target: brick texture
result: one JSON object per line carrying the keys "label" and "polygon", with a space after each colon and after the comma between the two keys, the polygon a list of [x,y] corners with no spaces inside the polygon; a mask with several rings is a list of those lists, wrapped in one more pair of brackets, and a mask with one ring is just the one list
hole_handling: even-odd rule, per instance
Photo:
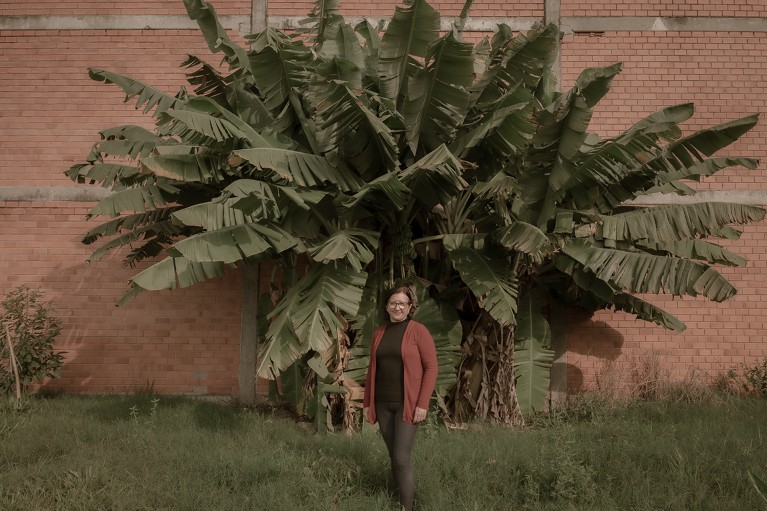
{"label": "brick texture", "polygon": [[[543,1],[526,0],[511,4],[498,0],[479,0],[472,4],[470,15],[474,17],[484,16],[489,17],[530,16],[543,17]],[[352,2],[341,0],[341,13],[346,16],[366,16],[387,19],[392,16],[397,5],[403,5],[403,3],[390,0],[383,2]],[[312,11],[314,3],[310,0],[295,2],[284,0],[271,0],[268,5],[270,15],[281,16],[302,16]],[[464,5],[463,0],[430,1],[432,6],[440,12],[441,16],[448,18],[458,16]]]}
{"label": "brick texture", "polygon": [[[610,91],[597,107],[591,125],[593,131],[603,136],[615,136],[643,117],[661,108],[675,104],[691,102],[695,104],[695,115],[682,125],[688,133],[707,127],[767,110],[763,84],[767,78],[767,33],[675,33],[624,32],[604,35],[575,34],[564,37],[562,48],[562,89],[570,88],[583,68],[609,65],[618,62],[622,63],[622,71],[614,80]],[[767,188],[767,161],[763,161],[756,170],[737,168],[723,170],[696,186],[700,189],[753,190]],[[737,142],[719,152],[721,156],[732,155],[764,159],[767,149],[767,125],[763,121]]]}
{"label": "brick texture", "polygon": [[[186,15],[186,11],[182,0],[143,0],[128,2],[117,0],[86,0],[77,2],[69,1],[34,0],[0,0],[0,16],[25,16],[98,15]],[[218,15],[249,15],[251,10],[251,2],[247,0],[216,0],[213,4]]]}
{"label": "brick texture", "polygon": [[[62,202],[0,202],[0,296],[19,283],[39,286],[54,303],[65,325],[58,348],[67,352],[62,378],[45,385],[70,392],[128,392],[149,386],[167,393],[236,395],[238,386],[241,284],[238,273],[175,292],[145,293],[123,307],[115,307],[135,269],[121,267],[119,254],[89,266],[85,262],[91,250],[78,241],[97,222],[84,220],[90,204]],[[153,121],[122,102],[123,94],[117,87],[89,80],[87,67],[102,68],[141,80],[171,94],[186,82],[179,66],[189,52],[217,64],[197,30],[0,30],[0,186],[75,186],[62,174],[71,164],[82,161],[102,129],[128,123],[151,127]],[[765,110],[764,84],[767,80],[767,37],[766,33],[610,32],[602,34],[568,34],[562,39],[562,88],[571,87],[582,68],[623,62],[623,70],[594,114],[591,130],[605,137],[616,135],[647,114],[675,103],[695,102],[697,114],[684,125],[687,132]],[[574,391],[591,388],[605,364],[653,354],[678,378],[695,369],[711,376],[766,355],[764,302],[767,224],[745,226],[743,237],[726,245],[749,260],[747,267],[721,270],[740,291],[732,300],[716,304],[700,298],[647,297],[681,319],[689,326],[683,333],[669,332],[625,314],[602,311],[590,316],[571,310],[566,312],[570,388]],[[767,3],[739,0],[721,3],[690,0],[636,3],[586,0],[564,0],[562,16],[767,16]],[[0,16],[161,14],[184,15],[182,0],[124,2],[84,1],[0,0]],[[767,186],[767,126],[764,121],[725,153],[763,159],[757,170],[729,169],[695,186],[703,190],[764,190]],[[544,16],[543,0],[508,3],[483,1],[473,3],[471,17]],[[341,8],[347,16],[390,17],[396,3],[346,3]],[[272,16],[303,16],[311,10],[312,2],[270,1],[268,7]],[[214,1],[219,14],[250,15],[250,2],[243,0]],[[434,2],[434,6],[447,18],[458,15],[464,2]],[[468,33],[467,39],[475,41],[485,34]]]}
{"label": "brick texture", "polygon": [[57,349],[67,352],[61,378],[49,384],[61,389],[94,392],[126,392],[151,385],[158,391],[185,394],[233,394],[237,387],[241,287],[236,273],[186,290],[143,294],[119,309],[115,305],[126,289],[127,280],[135,271],[122,266],[118,257],[109,257],[90,266],[84,263],[91,249],[79,242],[83,233],[96,224],[84,221],[88,207],[74,203],[9,202],[0,204],[0,293],[4,295],[11,288],[21,284],[40,287],[55,306],[56,314],[64,323]]}
{"label": "brick texture", "polygon": [[617,17],[640,16],[663,17],[764,17],[767,13],[767,3],[759,0],[730,0],[726,1],[706,0],[652,0],[641,2],[625,0],[614,1],[610,0],[562,0],[561,7],[563,16],[592,16]]}

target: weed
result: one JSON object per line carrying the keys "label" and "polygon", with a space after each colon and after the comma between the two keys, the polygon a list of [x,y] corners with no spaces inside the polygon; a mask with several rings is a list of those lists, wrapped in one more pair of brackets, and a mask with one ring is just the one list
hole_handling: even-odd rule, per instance
{"label": "weed", "polygon": [[[5,427],[0,448],[0,510],[62,509],[88,511],[107,509],[214,509],[218,511],[261,509],[307,511],[318,509],[394,511],[393,483],[384,445],[373,425],[356,435],[316,435],[302,429],[291,417],[239,410],[228,404],[178,398],[125,396],[85,397],[65,395],[48,400],[30,399],[34,406],[28,413],[6,412],[0,402],[0,428]],[[479,423],[457,431],[435,426],[428,434],[418,435],[413,455],[418,511],[601,509],[690,509],[712,511],[723,509],[761,509],[762,499],[739,467],[750,467],[756,475],[767,471],[766,400],[735,398],[712,404],[687,401],[635,402],[625,408],[587,396],[572,398],[571,408],[552,420],[521,429]],[[143,427],[154,417],[150,435]]]}
{"label": "weed", "polygon": [[0,303],[0,366],[0,392],[11,393],[15,392],[17,401],[21,401],[22,394],[26,393],[27,388],[31,383],[40,381],[48,377],[56,377],[63,360],[64,352],[56,352],[53,344],[61,329],[60,321],[53,315],[53,306],[48,302],[41,301],[42,291],[24,286],[19,286],[10,291]]}
{"label": "weed", "polygon": [[734,370],[730,370],[728,373],[729,378],[747,394],[765,398],[767,398],[767,356],[752,366],[741,364],[741,373],[739,374]]}

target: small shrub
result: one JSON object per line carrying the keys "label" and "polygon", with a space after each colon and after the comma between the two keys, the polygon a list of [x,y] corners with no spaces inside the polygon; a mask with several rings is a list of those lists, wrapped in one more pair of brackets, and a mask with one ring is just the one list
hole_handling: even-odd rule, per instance
{"label": "small shrub", "polygon": [[53,309],[50,303],[41,301],[42,291],[24,286],[19,286],[8,293],[0,305],[0,392],[9,393],[13,391],[16,380],[11,363],[11,351],[7,336],[10,335],[21,387],[24,392],[30,383],[38,382],[47,377],[55,377],[62,363],[64,352],[54,352],[54,342],[61,329],[59,320],[53,316]]}
{"label": "small shrub", "polygon": [[743,364],[741,368],[742,371],[740,375],[734,370],[729,370],[728,376],[748,394],[764,398],[767,398],[767,357],[764,357],[761,361],[752,366]]}

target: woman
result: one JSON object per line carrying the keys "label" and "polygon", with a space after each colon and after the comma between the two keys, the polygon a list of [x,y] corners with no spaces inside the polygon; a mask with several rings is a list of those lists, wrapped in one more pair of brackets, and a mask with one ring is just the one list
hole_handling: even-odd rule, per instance
{"label": "woman", "polygon": [[375,331],[371,344],[369,368],[366,379],[363,406],[363,416],[371,424],[378,422],[380,431],[389,452],[393,476],[398,489],[400,506],[407,511],[412,509],[414,493],[414,480],[411,459],[411,455],[418,426],[426,417],[430,398],[436,383],[438,368],[435,345],[431,335],[425,326],[411,319],[416,306],[415,296],[411,288],[402,286],[391,289],[386,296],[386,309],[390,321]]}

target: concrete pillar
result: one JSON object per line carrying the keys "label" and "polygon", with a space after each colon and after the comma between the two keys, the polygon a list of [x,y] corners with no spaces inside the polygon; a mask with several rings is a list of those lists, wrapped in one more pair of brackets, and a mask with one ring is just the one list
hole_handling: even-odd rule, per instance
{"label": "concrete pillar", "polygon": [[[552,410],[564,404],[567,397],[567,363],[566,316],[564,308],[555,303],[550,303],[551,349],[555,351],[555,356],[550,375],[550,400]],[[553,24],[561,29],[561,0],[545,0],[544,11],[544,23]],[[557,81],[557,90],[561,90],[561,44],[558,38],[556,56],[552,69]]]}
{"label": "concrete pillar", "polygon": [[[256,373],[258,346],[258,326],[257,315],[258,311],[259,277],[260,265],[248,266],[243,267],[242,278],[241,323],[239,375],[239,389],[238,398],[240,403],[246,405],[254,405],[256,398]],[[267,26],[268,21],[267,12],[267,0],[252,0],[249,33],[254,33],[264,30]]]}

